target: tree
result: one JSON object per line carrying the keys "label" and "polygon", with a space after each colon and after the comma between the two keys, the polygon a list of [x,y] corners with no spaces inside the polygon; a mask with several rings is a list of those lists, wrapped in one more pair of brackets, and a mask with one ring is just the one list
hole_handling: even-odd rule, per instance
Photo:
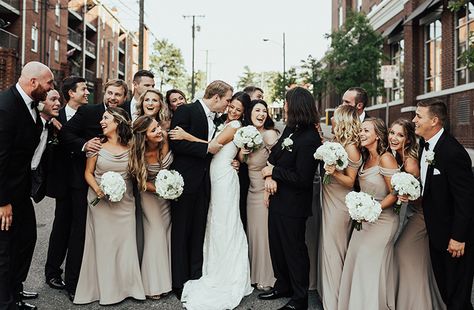
{"label": "tree", "polygon": [[257,73],[252,72],[249,67],[250,66],[244,66],[244,71],[243,75],[239,77],[239,80],[237,84],[238,88],[242,89],[248,86],[252,86],[258,84],[256,83]]}
{"label": "tree", "polygon": [[286,70],[285,79],[285,84],[284,82],[282,73],[278,73],[274,78],[272,86],[272,91],[273,95],[271,98],[272,101],[280,100],[284,100],[284,96],[288,88],[295,84],[297,84],[298,78],[296,71],[296,68],[292,67],[287,71]]}
{"label": "tree", "polygon": [[186,81],[184,79],[186,71],[184,65],[184,59],[181,50],[165,39],[161,40],[156,40],[153,45],[153,51],[150,57],[150,67],[156,75],[159,80],[159,88],[162,92],[164,86],[174,88],[182,88],[186,85]]}
{"label": "tree", "polygon": [[322,93],[324,90],[325,85],[323,64],[322,61],[318,61],[318,60],[309,55],[306,60],[301,60],[302,65],[301,66],[302,71],[300,74],[300,78],[304,84],[310,84],[313,96],[316,101],[320,102],[321,100]]}
{"label": "tree", "polygon": [[[205,72],[201,70],[197,70],[196,72],[195,70],[195,97],[201,93],[199,92],[203,93],[207,85],[206,84],[206,74]],[[191,80],[191,76],[189,75],[187,79],[187,85],[186,89],[189,97],[191,94],[191,87],[192,89]],[[196,98],[188,98],[192,100]]]}
{"label": "tree", "polygon": [[363,13],[358,13],[350,12],[344,25],[340,30],[326,36],[331,39],[331,45],[330,49],[326,55],[328,70],[325,71],[325,77],[330,87],[340,94],[350,87],[359,86],[365,88],[370,96],[376,96],[380,87],[382,86],[382,82],[378,77],[380,70],[381,63],[384,58],[382,48],[383,39],[381,35],[374,31],[367,18]]}

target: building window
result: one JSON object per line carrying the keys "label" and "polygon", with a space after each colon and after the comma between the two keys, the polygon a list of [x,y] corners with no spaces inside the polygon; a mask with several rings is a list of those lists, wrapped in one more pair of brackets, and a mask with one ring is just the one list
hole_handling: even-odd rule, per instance
{"label": "building window", "polygon": [[58,38],[54,41],[54,58],[56,62],[59,62],[59,58],[60,42]]}
{"label": "building window", "polygon": [[111,46],[111,61],[114,62],[115,58],[115,51],[113,43]]}
{"label": "building window", "polygon": [[33,52],[37,52],[38,50],[38,28],[35,26],[37,25],[33,25],[31,31],[31,35],[32,45],[31,49]]}
{"label": "building window", "polygon": [[455,38],[456,42],[456,50],[455,77],[456,85],[460,85],[472,82],[474,82],[474,72],[469,70],[463,57],[466,52],[474,48],[474,5],[469,1],[465,6],[465,7],[458,11],[456,17],[456,34]]}
{"label": "building window", "polygon": [[436,20],[424,25],[425,31],[425,40],[424,44],[425,58],[424,60],[425,64],[425,75],[424,73],[425,81],[425,93],[441,90],[441,66],[442,44],[442,26],[441,21],[438,19]]}
{"label": "building window", "polygon": [[39,0],[33,0],[33,2],[34,12],[38,13],[39,11]]}
{"label": "building window", "polygon": [[404,40],[400,39],[399,41],[393,42],[390,46],[390,55],[391,65],[396,65],[398,68],[398,76],[394,80],[393,88],[392,89],[390,101],[394,100],[403,99],[404,91]]}
{"label": "building window", "polygon": [[338,9],[338,17],[339,27],[343,27],[342,26],[344,22],[344,18],[343,5],[341,0],[339,0]]}
{"label": "building window", "polygon": [[56,21],[56,25],[60,26],[60,5],[59,0],[58,1],[55,6],[55,13]]}

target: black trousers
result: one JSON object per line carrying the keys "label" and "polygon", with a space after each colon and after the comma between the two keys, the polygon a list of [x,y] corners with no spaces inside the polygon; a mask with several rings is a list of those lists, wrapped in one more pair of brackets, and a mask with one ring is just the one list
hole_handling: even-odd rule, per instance
{"label": "black trousers", "polygon": [[471,247],[474,245],[472,242],[465,248],[465,256],[458,258],[452,258],[450,254],[446,250],[442,251],[435,249],[430,243],[430,255],[433,269],[439,290],[448,310],[472,310],[473,308],[471,301],[471,292],[473,283],[474,269],[474,249]]}
{"label": "black trousers", "polygon": [[87,212],[88,201],[87,200],[87,188],[83,188],[79,189],[71,189],[72,209],[72,217],[71,230],[69,238],[68,249],[65,268],[65,278],[66,288],[68,292],[74,294],[75,292],[79,276],[82,260],[85,238],[85,231]]}
{"label": "black trousers", "polygon": [[248,165],[245,163],[241,163],[238,174],[239,178],[240,190],[240,198],[239,202],[240,210],[240,215],[242,223],[243,223],[244,231],[247,232],[247,197],[250,184],[250,182],[248,170]]}
{"label": "black trousers", "polygon": [[274,288],[281,292],[292,292],[291,303],[297,307],[307,307],[308,301],[309,277],[309,259],[307,247],[305,241],[306,222],[307,218],[294,218],[285,216],[271,211],[270,208],[268,226],[269,224],[269,243],[273,269],[276,280]]}
{"label": "black trousers", "polygon": [[186,281],[190,279],[199,279],[202,275],[203,253],[203,247],[209,204],[209,196],[205,189],[194,194],[184,194],[176,201],[172,203],[171,216],[171,256],[172,278],[172,287],[175,289],[181,289]]}
{"label": "black trousers", "polygon": [[69,193],[65,196],[56,198],[55,211],[55,217],[50,235],[47,256],[45,267],[45,275],[46,279],[56,278],[61,277],[63,271],[62,271],[61,267],[66,257],[68,249],[73,213],[73,206],[71,196]]}
{"label": "black trousers", "polygon": [[14,309],[14,303],[20,300],[20,293],[23,289],[23,283],[26,279],[28,274],[32,259],[37,237],[35,211],[32,203],[29,197],[29,193],[26,193],[24,201],[12,203],[13,213],[13,222],[9,231],[0,231],[0,309]]}

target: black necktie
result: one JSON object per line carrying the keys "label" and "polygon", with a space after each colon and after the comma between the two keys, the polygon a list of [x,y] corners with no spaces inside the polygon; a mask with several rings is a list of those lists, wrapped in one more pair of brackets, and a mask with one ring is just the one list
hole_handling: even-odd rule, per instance
{"label": "black necktie", "polygon": [[429,149],[429,143],[427,142],[425,142],[424,147],[425,151],[428,151]]}
{"label": "black necktie", "polygon": [[31,109],[37,108],[39,103],[40,102],[35,100],[31,102],[30,105]]}

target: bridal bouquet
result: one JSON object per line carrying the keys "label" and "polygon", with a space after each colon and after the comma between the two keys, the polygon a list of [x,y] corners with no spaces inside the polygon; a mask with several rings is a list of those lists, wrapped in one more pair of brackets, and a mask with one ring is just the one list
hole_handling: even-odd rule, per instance
{"label": "bridal bouquet", "polygon": [[[341,171],[348,166],[348,155],[343,146],[336,142],[326,142],[318,148],[314,154],[314,159],[324,161],[325,166],[334,165],[336,166],[336,169]],[[329,184],[330,180],[330,175],[325,174],[323,180],[323,184]]]}
{"label": "bridal bouquet", "polygon": [[183,192],[184,184],[183,178],[176,170],[160,170],[157,175],[155,181],[155,186],[157,195],[164,199],[168,199],[173,200],[179,198]]}
{"label": "bridal bouquet", "polygon": [[354,223],[354,228],[361,231],[362,225],[362,221],[366,221],[372,223],[376,221],[380,215],[382,211],[380,203],[376,201],[373,197],[366,193],[362,192],[356,192],[352,191],[346,195],[345,200],[346,205],[348,209],[349,214]]}
{"label": "bridal bouquet", "polygon": [[[122,176],[116,172],[110,171],[103,174],[101,178],[100,187],[103,192],[104,192],[105,196],[109,201],[113,202],[117,202],[121,200],[126,190],[126,184]],[[97,197],[90,203],[93,207],[97,205],[101,198]]]}
{"label": "bridal bouquet", "polygon": [[[404,172],[400,172],[394,174],[391,179],[391,184],[395,195],[407,195],[409,200],[415,200],[419,198],[421,191],[420,182],[412,175],[408,173]],[[400,208],[402,204],[399,198],[396,204],[393,209],[396,214],[400,214]]]}
{"label": "bridal bouquet", "polygon": [[[256,127],[250,125],[241,128],[237,130],[234,136],[233,141],[235,145],[239,148],[244,148],[252,152],[259,149],[263,143],[263,138],[259,131],[258,131]],[[244,163],[247,159],[248,155],[244,154]]]}

